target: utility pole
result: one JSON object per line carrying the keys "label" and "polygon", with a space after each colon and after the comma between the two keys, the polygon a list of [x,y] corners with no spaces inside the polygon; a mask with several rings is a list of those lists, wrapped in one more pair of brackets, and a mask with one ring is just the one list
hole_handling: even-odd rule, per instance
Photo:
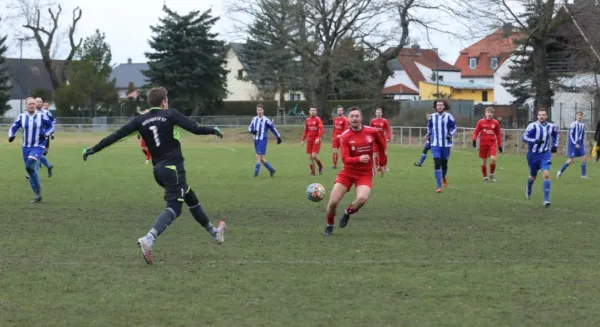
{"label": "utility pole", "polygon": [[439,83],[439,55],[438,48],[433,48],[433,49],[436,53],[436,74],[435,72],[436,80],[436,92],[438,100],[440,98]]}
{"label": "utility pole", "polygon": [[20,37],[22,38],[18,38],[20,46],[20,50],[19,71],[19,79],[18,77],[20,88],[20,113],[23,113],[23,100],[24,96],[23,91],[24,93],[23,72],[23,42],[26,41],[33,39],[33,37]]}

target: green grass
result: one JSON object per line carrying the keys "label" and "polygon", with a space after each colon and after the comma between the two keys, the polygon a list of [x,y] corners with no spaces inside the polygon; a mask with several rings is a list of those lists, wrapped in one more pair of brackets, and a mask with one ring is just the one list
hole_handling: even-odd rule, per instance
{"label": "green grass", "polygon": [[[263,170],[259,179],[251,179],[254,157],[252,148],[244,142],[195,142],[187,135],[183,143],[189,181],[214,222],[223,218],[228,224],[226,243],[217,246],[186,210],[156,242],[154,249],[155,266],[146,266],[134,242],[148,230],[164,206],[161,189],[155,183],[135,139],[114,145],[84,163],[81,159],[82,144],[64,137],[55,139],[49,157],[56,166],[54,178],[48,179],[42,169],[43,204],[31,205],[19,144],[0,143],[0,213],[0,326],[598,326],[600,322],[600,269],[598,184],[600,167],[592,162],[588,168],[591,181],[579,180],[579,164],[572,166],[560,180],[552,180],[552,208],[542,208],[541,183],[536,183],[532,201],[523,199],[527,168],[523,157],[501,156],[496,184],[482,184],[478,160],[474,151],[457,150],[452,153],[449,176],[450,186],[436,195],[430,156],[423,168],[413,167],[421,148],[390,146],[390,175],[375,178],[371,201],[342,229],[337,228],[331,237],[323,236],[326,201],[315,204],[305,198],[306,185],[319,181],[329,190],[335,177],[328,145],[321,155],[327,167],[323,176],[309,177],[306,157],[299,144],[270,145],[268,158],[278,170],[274,180]],[[564,158],[554,158],[553,177]],[[99,137],[84,139],[91,146]],[[351,199],[351,193],[343,202],[344,207]]]}

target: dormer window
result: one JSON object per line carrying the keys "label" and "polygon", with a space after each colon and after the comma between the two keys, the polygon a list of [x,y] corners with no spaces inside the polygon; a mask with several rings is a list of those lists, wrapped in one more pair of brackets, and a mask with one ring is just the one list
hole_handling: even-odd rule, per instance
{"label": "dormer window", "polygon": [[490,60],[490,68],[494,70],[498,68],[499,58],[497,57],[491,57]]}
{"label": "dormer window", "polygon": [[469,68],[471,69],[475,69],[477,66],[477,58],[473,57],[471,57],[468,62],[469,64]]}
{"label": "dormer window", "polygon": [[243,69],[241,69],[237,71],[238,77],[238,79],[242,79],[243,77]]}

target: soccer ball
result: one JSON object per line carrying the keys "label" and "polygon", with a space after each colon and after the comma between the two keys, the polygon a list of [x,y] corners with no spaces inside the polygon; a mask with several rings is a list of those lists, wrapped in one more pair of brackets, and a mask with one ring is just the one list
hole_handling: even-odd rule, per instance
{"label": "soccer ball", "polygon": [[308,186],[308,187],[306,191],[308,199],[314,202],[318,202],[324,199],[326,192],[325,188],[321,184],[317,183],[313,183]]}

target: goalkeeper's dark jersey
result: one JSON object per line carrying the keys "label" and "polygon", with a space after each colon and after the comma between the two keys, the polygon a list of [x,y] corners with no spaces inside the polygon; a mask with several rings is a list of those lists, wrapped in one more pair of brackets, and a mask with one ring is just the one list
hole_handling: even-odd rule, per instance
{"label": "goalkeeper's dark jersey", "polygon": [[163,161],[167,164],[175,164],[183,162],[183,158],[179,138],[179,134],[176,125],[196,135],[206,135],[215,134],[215,129],[204,127],[191,120],[176,110],[172,109],[151,108],[148,112],[136,117],[116,131],[102,140],[93,147],[94,152],[98,152],[104,148],[133,133],[139,132],[152,156],[153,165]]}

